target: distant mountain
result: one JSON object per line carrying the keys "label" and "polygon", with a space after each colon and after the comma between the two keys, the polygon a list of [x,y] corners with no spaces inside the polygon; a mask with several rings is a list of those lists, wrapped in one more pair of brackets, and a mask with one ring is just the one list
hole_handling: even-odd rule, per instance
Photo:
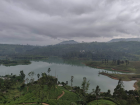
{"label": "distant mountain", "polygon": [[126,41],[136,41],[140,42],[140,38],[121,38],[117,39],[113,39],[108,42],[113,42]]}
{"label": "distant mountain", "polygon": [[68,40],[70,41],[64,41],[60,43],[57,44],[75,44],[79,43],[73,40]]}

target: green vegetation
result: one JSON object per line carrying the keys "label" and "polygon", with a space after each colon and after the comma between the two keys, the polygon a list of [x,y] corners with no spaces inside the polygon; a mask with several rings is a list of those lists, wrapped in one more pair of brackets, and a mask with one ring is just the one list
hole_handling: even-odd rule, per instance
{"label": "green vegetation", "polygon": [[120,77],[123,81],[139,80],[140,78],[140,74],[123,74],[111,73],[103,72],[98,73],[104,75],[105,75],[113,79],[115,79],[119,80]]}
{"label": "green vegetation", "polygon": [[2,63],[2,65],[6,66],[10,66],[21,65],[25,65],[30,64],[32,63],[28,60],[15,60],[17,61],[13,60],[0,60],[0,66]]}
{"label": "green vegetation", "polygon": [[[88,82],[85,76],[83,79],[83,81],[81,85],[81,88],[76,86],[74,87],[68,86],[67,83],[62,82],[61,84],[64,86],[58,86],[57,78],[50,76],[49,74],[51,70],[52,69],[48,68],[48,74],[44,73],[40,74],[37,74],[38,80],[36,81],[35,82],[33,76],[35,75],[34,72],[29,72],[28,75],[30,77],[25,79],[25,75],[23,71],[20,71],[20,72],[19,76],[13,75],[14,74],[9,75],[1,76],[0,83],[0,103],[3,105],[3,104],[10,105],[14,105],[26,103],[27,104],[31,104],[38,105],[36,104],[46,103],[50,105],[57,105],[59,102],[59,105],[81,105],[79,104],[88,105],[96,105],[94,104],[103,105],[135,105],[140,104],[140,98],[136,96],[140,96],[140,91],[132,91],[134,90],[127,91],[123,89],[123,83],[120,78],[118,82],[118,84],[114,90],[114,92],[112,96],[109,89],[107,92],[100,93],[101,89],[98,85],[95,90],[93,89],[92,93],[87,93],[88,88],[90,84],[89,85],[89,80]],[[73,75],[72,78],[74,78]]]}
{"label": "green vegetation", "polygon": [[[48,69],[48,74],[46,73],[37,74],[38,80],[35,81],[33,77],[35,75],[34,72],[29,72],[28,76],[31,77],[25,79],[25,75],[22,70],[18,76],[12,74],[10,75],[0,76],[0,104],[13,105],[22,104],[24,103],[29,104],[33,103],[35,105],[43,103],[46,103],[50,105],[77,105],[81,104],[86,105],[126,105],[135,105],[140,104],[140,90],[132,90],[126,91],[123,87],[123,82],[120,80],[137,80],[137,89],[140,89],[140,80],[139,82],[140,74],[140,61],[135,61],[140,59],[140,42],[123,42],[105,43],[101,43],[93,42],[91,43],[83,43],[68,45],[58,45],[42,46],[44,47],[39,46],[21,45],[16,45],[0,44],[0,59],[0,63],[6,66],[24,64],[30,64],[30,59],[45,59],[49,57],[60,57],[65,59],[84,60],[88,60],[89,62],[86,61],[86,65],[91,67],[104,69],[109,70],[114,72],[113,74],[106,72],[99,72],[99,74],[105,75],[110,77],[114,79],[119,79],[118,83],[114,91],[113,95],[110,94],[110,90],[101,93],[101,90],[99,86],[89,94],[87,91],[90,84],[86,79],[86,77],[84,77],[82,82],[81,87],[73,87],[72,85],[74,76],[71,77],[71,86],[68,86],[67,83],[62,82],[62,87],[58,86],[58,82],[57,78],[55,78],[49,75],[51,68]],[[138,73],[136,74],[117,74],[116,71],[127,73]],[[8,60],[9,58],[15,60]],[[62,61],[60,58],[58,62]],[[108,61],[113,60],[114,61]]]}
{"label": "green vegetation", "polygon": [[[23,45],[16,45],[0,44],[0,54],[1,58],[6,57],[14,58],[19,57],[19,59],[23,59],[24,57],[31,58],[29,57],[36,58],[37,55],[38,57],[40,58],[45,57],[43,58],[48,57],[54,56],[61,57],[67,59],[77,58],[78,59],[90,59],[95,61],[107,58],[110,60],[115,59],[120,59],[125,60],[127,59],[133,61],[140,60],[140,46],[139,48],[140,42],[135,42],[131,41],[129,42],[116,42],[110,43],[100,42],[84,43],[60,45],[39,46]],[[41,57],[38,56],[43,56]]]}
{"label": "green vegetation", "polygon": [[139,79],[136,83],[137,87],[136,86],[137,90],[140,90],[140,81]]}
{"label": "green vegetation", "polygon": [[[138,91],[140,88],[140,69],[139,71],[140,65],[140,61],[132,61],[124,60],[126,61],[121,60],[123,61],[119,60],[115,61],[116,60],[111,61],[107,61],[107,59],[100,61],[98,61],[86,62],[86,65],[91,67],[98,68],[99,68],[112,71],[112,73],[108,73],[108,71],[103,71],[98,73],[109,77],[110,77],[110,78],[119,80],[120,78],[124,81],[126,81],[137,80],[137,81],[134,86]],[[122,72],[127,74],[122,74],[121,74],[118,72]],[[129,73],[135,73],[133,74],[128,74]]]}
{"label": "green vegetation", "polygon": [[[98,100],[98,105],[118,105],[113,102],[108,100],[102,99],[100,100]],[[87,104],[88,105],[97,105],[97,101],[95,101],[97,100],[93,101]]]}
{"label": "green vegetation", "polygon": [[108,61],[108,63],[103,62],[99,61],[89,61],[91,62],[86,62],[86,65],[91,67],[103,69],[114,71],[117,71],[127,73],[131,73],[129,72],[134,73],[140,73],[140,69],[139,71],[140,65],[140,61],[129,61],[129,64],[126,64],[125,61],[123,61],[124,63],[123,64],[119,64],[119,66],[117,63],[113,63],[113,61]]}

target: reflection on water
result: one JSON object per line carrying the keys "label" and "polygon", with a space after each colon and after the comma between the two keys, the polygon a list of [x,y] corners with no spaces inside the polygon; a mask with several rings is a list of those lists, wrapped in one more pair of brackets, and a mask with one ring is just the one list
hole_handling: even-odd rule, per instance
{"label": "reflection on water", "polygon": [[[73,86],[80,86],[81,88],[81,84],[83,80],[83,77],[86,77],[88,81],[89,79],[90,81],[89,92],[91,92],[91,90],[96,88],[97,84],[100,87],[102,92],[105,91],[107,92],[108,89],[110,89],[112,94],[118,82],[118,80],[114,80],[102,75],[98,76],[98,74],[99,70],[101,71],[101,69],[99,69],[92,68],[88,67],[81,63],[84,61],[72,60],[65,60],[58,58],[52,58],[50,59],[38,61],[30,61],[33,62],[29,65],[20,65],[8,67],[2,66],[0,66],[0,74],[2,75],[14,73],[13,74],[19,75],[21,69],[22,70],[23,70],[26,75],[26,77],[28,77],[27,75],[30,71],[34,71],[35,73],[36,74],[45,72],[47,73],[48,68],[52,68],[51,69],[50,75],[56,76],[60,82],[64,81],[64,82],[68,81],[69,86],[71,84],[70,79],[71,81],[71,76],[74,76],[73,82]],[[127,82],[124,82],[124,87],[126,90],[130,90],[134,89],[133,85],[135,81],[131,81]],[[34,78],[37,79],[37,75],[35,75]],[[111,72],[110,70],[109,72]]]}
{"label": "reflection on water", "polygon": [[83,60],[73,59],[65,60],[61,58],[55,57],[51,57],[47,59],[38,60],[34,60],[32,61],[38,62],[43,61],[41,62],[46,62],[51,64],[52,63],[61,64],[65,64],[75,66],[83,66],[85,65],[81,62],[86,62]]}

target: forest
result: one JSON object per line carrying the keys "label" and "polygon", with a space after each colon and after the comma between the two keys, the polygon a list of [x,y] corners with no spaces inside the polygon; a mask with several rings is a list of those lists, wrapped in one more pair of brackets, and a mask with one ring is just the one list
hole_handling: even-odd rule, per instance
{"label": "forest", "polygon": [[135,61],[140,60],[140,46],[139,48],[140,42],[136,42],[132,41],[128,42],[123,42],[123,41],[121,42],[109,42],[111,43],[104,42],[100,42],[84,43],[72,44],[56,45],[40,46],[22,45],[16,45],[0,44],[0,56],[5,57],[7,56],[12,58],[16,57],[20,58],[29,57],[47,57],[54,56],[61,57],[67,59],[75,58],[79,59],[89,59],[93,60],[110,59],[108,60],[117,59],[121,59],[125,60],[127,59],[133,61]]}

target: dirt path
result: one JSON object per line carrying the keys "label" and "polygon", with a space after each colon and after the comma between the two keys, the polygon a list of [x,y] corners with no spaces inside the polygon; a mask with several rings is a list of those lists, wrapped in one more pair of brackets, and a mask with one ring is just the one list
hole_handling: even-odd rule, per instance
{"label": "dirt path", "polygon": [[63,92],[59,97],[58,95],[57,100],[62,97],[65,93],[66,92],[62,91]]}

